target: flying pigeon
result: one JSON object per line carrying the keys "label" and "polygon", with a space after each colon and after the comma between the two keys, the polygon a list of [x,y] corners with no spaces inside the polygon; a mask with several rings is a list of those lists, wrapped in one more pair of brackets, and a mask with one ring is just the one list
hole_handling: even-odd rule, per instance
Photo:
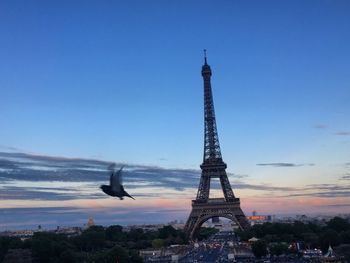
{"label": "flying pigeon", "polygon": [[111,172],[112,172],[110,176],[110,185],[101,185],[100,187],[105,194],[115,197],[119,197],[122,201],[124,196],[131,198],[135,200],[134,198],[125,191],[123,186],[122,183],[122,171],[123,167],[121,167],[117,172],[114,168],[115,164],[112,164],[110,167]]}

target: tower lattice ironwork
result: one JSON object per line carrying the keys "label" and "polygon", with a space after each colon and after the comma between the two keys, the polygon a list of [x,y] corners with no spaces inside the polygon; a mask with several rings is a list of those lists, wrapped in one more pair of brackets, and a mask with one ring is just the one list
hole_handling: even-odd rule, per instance
{"label": "tower lattice ironwork", "polygon": [[[240,206],[240,202],[239,198],[236,198],[233,192],[226,173],[227,164],[223,162],[219,141],[216,123],[215,114],[211,84],[211,69],[207,62],[206,53],[204,49],[204,64],[201,72],[204,82],[204,149],[203,162],[200,167],[202,171],[197,195],[195,200],[192,200],[192,209],[184,229],[192,240],[197,231],[204,222],[213,217],[224,217],[232,220],[242,229],[248,228],[249,224]],[[224,198],[209,198],[211,178],[219,178],[224,196]]]}

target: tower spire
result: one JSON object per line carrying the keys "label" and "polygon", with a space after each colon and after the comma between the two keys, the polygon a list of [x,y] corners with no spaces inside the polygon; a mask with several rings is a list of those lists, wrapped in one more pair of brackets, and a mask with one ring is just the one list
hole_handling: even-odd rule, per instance
{"label": "tower spire", "polygon": [[213,163],[222,162],[221,152],[217,130],[215,114],[213,98],[211,84],[211,78],[212,72],[210,67],[207,63],[206,51],[204,48],[204,53],[205,63],[202,67],[202,71],[201,71],[204,83],[204,151],[203,164],[208,163]]}

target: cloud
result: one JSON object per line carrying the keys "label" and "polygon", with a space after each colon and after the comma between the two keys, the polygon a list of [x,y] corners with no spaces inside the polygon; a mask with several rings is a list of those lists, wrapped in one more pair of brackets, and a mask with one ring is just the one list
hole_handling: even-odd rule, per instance
{"label": "cloud", "polygon": [[105,195],[98,191],[96,191],[93,193],[81,189],[67,188],[59,188],[51,187],[53,188],[45,187],[29,187],[23,188],[25,187],[9,186],[4,186],[0,188],[0,199],[14,200],[48,200],[46,201],[55,200],[53,201],[60,200],[66,200],[79,199],[83,198],[86,199],[90,199],[105,198]]}
{"label": "cloud", "polygon": [[328,128],[328,125],[324,124],[317,124],[313,126],[315,129],[324,129]]}
{"label": "cloud", "polygon": [[328,184],[311,184],[301,189],[304,190],[321,190],[334,191],[345,190],[349,190],[350,185],[346,185]]}
{"label": "cloud", "polygon": [[350,197],[350,185],[346,184],[311,184],[303,187],[295,188],[290,188],[288,187],[283,190],[288,193],[282,195],[276,196],[274,196],[278,198],[289,197],[318,197],[325,198]]}
{"label": "cloud", "polygon": [[[104,181],[109,178],[108,166],[112,163],[103,161],[91,159],[71,158],[44,156],[19,153],[6,153],[0,152],[0,164],[2,168],[0,171],[0,180],[9,180],[48,181],[76,181],[80,182],[89,181]],[[182,179],[186,177],[190,179],[198,178],[200,174],[199,170],[166,169],[154,166],[149,166],[129,164],[117,163],[116,166],[124,166],[124,174],[125,180],[141,182],[145,180],[156,183],[164,177],[171,181],[176,181],[181,184]]]}
{"label": "cloud", "polygon": [[[0,182],[2,183],[0,187],[0,199],[7,200],[61,200],[94,199],[107,198],[100,191],[99,186],[108,182],[110,173],[107,168],[112,163],[94,159],[72,158],[28,154],[24,153],[16,153],[0,152]],[[124,165],[123,179],[125,188],[135,197],[148,198],[160,198],[168,196],[173,196],[193,198],[197,190],[201,174],[201,170],[187,169],[174,169],[151,166],[133,164],[117,163],[117,167]],[[243,183],[240,179],[247,177],[249,175],[228,173],[228,175],[231,179],[233,189],[237,189],[261,191],[292,191],[296,189],[286,187],[279,187],[261,184],[256,185]],[[221,188],[219,183],[217,189]]]}
{"label": "cloud", "polygon": [[246,174],[239,174],[231,173],[227,173],[227,175],[232,177],[240,179],[250,177]]}
{"label": "cloud", "polygon": [[[108,166],[112,163],[100,160],[77,158],[69,158],[18,153],[8,153],[0,152],[0,199],[7,204],[24,202],[34,207],[37,203],[50,205],[59,201],[65,204],[71,203],[75,205],[88,202],[104,204],[114,200],[105,195],[100,191],[99,186],[108,182],[109,176]],[[201,170],[189,169],[174,169],[135,164],[117,163],[117,167],[124,165],[124,185],[126,190],[142,204],[159,201],[166,199],[188,201],[195,197],[201,174]],[[341,197],[350,197],[349,185],[344,184],[315,184],[302,187],[279,186],[266,184],[257,184],[247,183],[242,180],[249,175],[229,173],[228,174],[234,193],[238,190],[251,191],[259,191],[260,197],[286,198],[293,197],[322,197],[326,198]],[[309,166],[313,164],[282,163],[260,163],[259,166],[290,167]],[[117,209],[121,213],[126,213],[130,216],[135,215],[142,218],[138,213],[131,211],[127,212]],[[89,218],[85,212],[81,214],[75,214],[75,218]],[[213,189],[221,189],[220,182],[216,184],[212,183]],[[154,209],[146,213],[150,214],[158,212]],[[50,216],[46,222],[56,219]],[[105,216],[107,221],[100,221],[109,223],[109,216]],[[163,207],[174,208],[174,205],[167,205]],[[0,216],[2,216],[3,209],[0,209]],[[154,203],[153,207],[160,207]],[[68,216],[64,220],[71,220]],[[143,205],[139,211],[143,211]],[[32,220],[30,216],[28,222]]]}
{"label": "cloud", "polygon": [[281,167],[293,167],[310,166],[314,166],[314,164],[312,163],[306,163],[302,164],[290,163],[281,162],[279,163],[259,163],[255,165],[260,166],[264,166]]}
{"label": "cloud", "polygon": [[327,205],[323,205],[325,206],[332,207],[350,207],[350,204],[331,204]]}
{"label": "cloud", "polygon": [[[65,200],[83,198],[91,199],[104,197],[100,192],[99,186],[109,181],[110,172],[107,167],[112,163],[93,159],[70,158],[36,155],[21,153],[14,153],[0,152],[0,182],[4,186],[0,187],[0,199],[15,200],[29,200],[33,199],[40,200]],[[133,194],[144,197],[154,197],[154,191],[157,191],[158,195],[167,194],[176,195],[175,191],[179,192],[198,187],[201,170],[181,169],[167,169],[155,166],[150,166],[131,164],[117,163],[116,166],[124,166],[123,181],[126,189],[134,189]],[[76,188],[68,187],[73,184]],[[61,187],[59,191],[57,184]],[[42,186],[46,186],[45,190]]]}
{"label": "cloud", "polygon": [[344,136],[350,136],[350,131],[338,131],[340,132],[336,132],[335,135]]}
{"label": "cloud", "polygon": [[18,148],[12,146],[4,145],[0,145],[0,149],[7,151],[12,151],[19,152],[22,151]]}
{"label": "cloud", "polygon": [[306,196],[313,197],[331,198],[342,197],[350,197],[350,185],[344,184],[339,185],[337,184],[312,184],[304,187],[300,188],[295,191],[283,196],[284,197],[302,197],[300,196],[308,197]]}
{"label": "cloud", "polygon": [[289,187],[282,187],[267,185],[263,185],[265,184],[258,185],[242,183],[231,183],[232,187],[232,188],[237,189],[257,190],[262,191],[295,191],[296,189],[297,188]]}
{"label": "cloud", "polygon": [[350,180],[350,174],[345,174],[347,175],[344,175],[339,179],[344,180]]}
{"label": "cloud", "polygon": [[350,197],[350,191],[330,191],[328,192],[321,192],[305,193],[291,194],[284,196],[287,197],[294,197],[305,196],[318,197],[329,198],[346,197]]}

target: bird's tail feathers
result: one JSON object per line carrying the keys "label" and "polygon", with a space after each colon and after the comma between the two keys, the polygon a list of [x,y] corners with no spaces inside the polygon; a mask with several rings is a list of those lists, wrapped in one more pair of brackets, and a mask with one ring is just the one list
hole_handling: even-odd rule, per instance
{"label": "bird's tail feathers", "polygon": [[125,191],[125,195],[128,197],[133,199],[134,200],[136,199],[130,195],[126,192]]}

